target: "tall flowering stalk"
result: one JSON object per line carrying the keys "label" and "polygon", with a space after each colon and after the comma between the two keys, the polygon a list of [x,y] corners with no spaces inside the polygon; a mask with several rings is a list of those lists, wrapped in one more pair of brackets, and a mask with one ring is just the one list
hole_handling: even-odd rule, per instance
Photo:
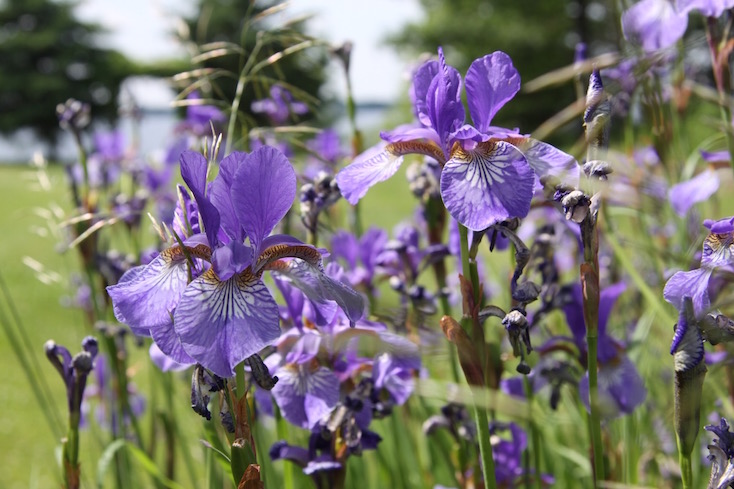
{"label": "tall flowering stalk", "polygon": [[[580,223],[584,260],[580,268],[588,357],[590,419],[595,487],[604,479],[604,462],[601,435],[601,422],[598,383],[598,360],[599,318],[600,290],[599,279],[599,239],[597,223],[599,200],[598,194],[591,197],[588,212]],[[604,167],[604,155],[609,139],[609,123],[611,116],[611,105],[604,92],[601,77],[598,70],[594,70],[590,78],[584,115],[584,122],[588,147],[585,169]]]}
{"label": "tall flowering stalk", "polygon": [[98,347],[96,339],[92,337],[86,337],[82,343],[83,351],[73,356],[65,347],[58,345],[50,339],[44,346],[46,356],[61,376],[66,386],[68,409],[68,430],[66,438],[62,441],[62,459],[64,475],[64,484],[66,489],[78,489],[80,485],[79,440],[79,427],[81,419],[81,405],[88,377],[93,368],[95,358],[98,352]]}
{"label": "tall flowering stalk", "polygon": [[[447,211],[459,224],[461,262],[463,275],[460,280],[463,309],[461,325],[449,316],[442,317],[441,325],[448,340],[456,345],[462,369],[470,386],[497,390],[501,373],[495,368],[499,361],[486,345],[483,323],[487,315],[480,317],[484,299],[476,262],[477,246],[485,230],[511,219],[526,217],[535,189],[540,187],[540,178],[551,176],[573,186],[578,176],[578,165],[571,156],[550,145],[511,130],[491,125],[494,115],[520,90],[520,77],[508,55],[500,51],[475,59],[464,80],[472,124],[466,123],[461,96],[463,85],[461,75],[445,61],[443,52],[439,47],[437,60],[428,61],[416,70],[410,92],[418,124],[405,125],[380,135],[387,143],[368,149],[335,177],[343,195],[351,204],[356,204],[371,186],[396,174],[405,154],[424,155],[437,161],[440,167],[440,196]],[[505,318],[515,353],[522,356],[531,350],[524,317],[524,305],[537,298],[537,293],[527,302],[516,281],[527,263],[527,255],[521,255],[512,284],[513,296],[521,305]],[[473,402],[485,488],[497,488],[486,407]],[[470,247],[468,230],[474,231],[475,238]],[[530,370],[522,359],[520,368],[526,373]]]}

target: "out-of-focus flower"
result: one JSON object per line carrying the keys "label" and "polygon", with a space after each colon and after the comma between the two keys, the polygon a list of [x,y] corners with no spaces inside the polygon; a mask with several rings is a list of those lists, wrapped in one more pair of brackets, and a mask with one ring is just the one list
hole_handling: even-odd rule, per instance
{"label": "out-of-focus flower", "polygon": [[[598,328],[598,377],[600,400],[600,405],[604,407],[604,414],[609,417],[630,413],[645,400],[647,392],[644,383],[635,366],[625,353],[623,344],[611,337],[605,329],[612,309],[617,299],[626,289],[626,285],[621,282],[604,288],[600,294]],[[583,298],[580,284],[574,284],[568,295],[568,301],[563,307],[569,327],[572,331],[574,340],[580,352],[586,355],[586,331],[583,313]],[[579,383],[579,395],[589,410],[589,381],[588,372]]]}
{"label": "out-of-focus flower", "polygon": [[668,192],[668,198],[674,210],[680,217],[684,217],[690,208],[697,203],[706,201],[710,197],[718,190],[720,181],[716,171],[709,169],[702,172],[688,181],[679,183],[670,188]]}
{"label": "out-of-focus flower", "polygon": [[186,107],[186,118],[176,128],[177,132],[188,132],[198,137],[211,135],[211,125],[216,129],[227,119],[224,113],[217,107],[196,102],[202,98],[197,91],[192,91],[186,98],[190,102]]}
{"label": "out-of-focus flower", "polygon": [[640,45],[645,52],[652,52],[672,46],[684,35],[687,27],[688,17],[687,12],[679,11],[669,0],[642,0],[636,3],[622,14],[622,26],[624,35],[627,39]]}
{"label": "out-of-focus flower", "polygon": [[308,107],[305,103],[295,100],[291,92],[287,89],[279,85],[273,85],[270,89],[270,97],[252,102],[251,108],[253,112],[266,114],[272,121],[276,125],[281,125],[287,122],[293,116],[302,115],[308,113]]}

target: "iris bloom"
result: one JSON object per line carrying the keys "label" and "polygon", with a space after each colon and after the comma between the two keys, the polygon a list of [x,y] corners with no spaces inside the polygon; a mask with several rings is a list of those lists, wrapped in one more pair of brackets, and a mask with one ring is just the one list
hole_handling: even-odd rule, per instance
{"label": "iris bloom", "polygon": [[[263,147],[251,153],[235,152],[223,159],[216,180],[207,185],[208,163],[202,155],[189,150],[181,154],[181,174],[194,198],[180,210],[176,228],[189,231],[147,265],[134,268],[125,274],[117,285],[108,287],[117,320],[126,324],[137,334],[150,335],[163,352],[179,363],[197,362],[221,377],[232,377],[236,365],[278,339],[280,335],[278,307],[261,278],[265,270],[277,269],[292,276],[295,282],[310,289],[305,293],[320,301],[332,300],[342,307],[351,323],[360,318],[364,308],[363,298],[344,284],[323,274],[320,251],[290,236],[270,234],[289,209],[296,195],[296,175],[291,165],[282,153],[272,147]],[[190,219],[195,212],[204,231],[195,232]]]}
{"label": "iris bloom", "polygon": [[[606,328],[611,311],[619,295],[626,290],[626,285],[621,282],[602,289],[600,296],[598,327],[598,340],[599,388],[603,406],[608,417],[612,417],[621,413],[628,414],[644,401],[647,393],[644,383],[635,366],[625,353],[623,345],[608,334]],[[572,291],[571,301],[562,307],[579,351],[586,355],[586,329],[583,314],[583,302],[580,284],[575,284]],[[579,395],[588,408],[589,377],[587,372],[579,385]]]}
{"label": "iris bloom", "polygon": [[337,181],[344,197],[353,204],[363,197],[371,186],[396,174],[405,154],[422,154],[437,160],[442,167],[440,192],[446,208],[455,219],[471,230],[482,230],[497,222],[527,215],[538,176],[553,174],[573,186],[578,178],[578,165],[572,157],[550,145],[527,137],[516,132],[490,125],[494,116],[520,89],[520,77],[508,55],[498,51],[475,60],[467,72],[465,81],[469,110],[473,125],[465,124],[465,111],[461,100],[462,80],[457,70],[445,63],[443,52],[439,47],[437,60],[427,61],[414,74],[411,96],[419,125],[402,126],[380,135],[387,142],[367,150],[337,175]]}
{"label": "iris bloom", "polygon": [[[703,319],[711,307],[711,299],[709,289],[709,283],[715,270],[720,269],[732,271],[734,264],[734,217],[729,217],[717,221],[707,220],[703,222],[710,232],[704,242],[700,267],[690,271],[678,271],[669,279],[664,288],[663,295],[666,301],[674,305],[679,312],[679,320],[676,326],[671,351],[683,371],[695,367],[704,357],[703,337],[696,322]],[[687,313],[685,303],[690,300],[690,309]]]}

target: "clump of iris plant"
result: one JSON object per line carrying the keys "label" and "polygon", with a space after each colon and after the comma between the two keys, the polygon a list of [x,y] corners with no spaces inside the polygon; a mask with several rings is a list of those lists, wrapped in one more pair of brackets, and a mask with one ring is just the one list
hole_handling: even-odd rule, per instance
{"label": "clump of iris plant", "polygon": [[296,175],[290,163],[280,151],[271,147],[262,147],[251,153],[235,152],[222,159],[217,177],[211,183],[206,182],[209,166],[206,157],[192,151],[183,152],[180,159],[182,176],[192,197],[182,187],[176,229],[169,231],[170,246],[147,265],[134,268],[125,274],[117,285],[108,287],[116,318],[139,335],[150,335],[163,353],[180,363],[199,363],[220,377],[232,377],[235,366],[277,340],[280,335],[278,307],[262,279],[263,271],[277,269],[281,274],[296,277],[313,300],[336,301],[352,323],[362,316],[364,305],[362,297],[340,281],[334,280],[324,273],[321,258],[323,252],[288,235],[271,233],[292,206],[296,193]]}
{"label": "clump of iris plant", "polygon": [[520,77],[508,54],[498,51],[475,60],[466,74],[465,85],[472,124],[466,123],[464,107],[461,101],[462,79],[457,70],[446,64],[443,52],[439,47],[438,60],[428,61],[415,71],[410,94],[418,124],[404,125],[380,135],[386,142],[365,151],[352,164],[341,171],[336,178],[343,195],[351,204],[356,204],[371,186],[394,175],[401,163],[404,155],[412,154],[425,155],[438,161],[442,168],[440,179],[440,193],[447,210],[457,221],[471,230],[483,230],[496,223],[515,217],[525,217],[530,209],[530,203],[541,176],[552,175],[573,186],[578,178],[578,166],[573,157],[544,142],[535,140],[514,130],[493,126],[491,122],[498,110],[514,97],[520,88]]}

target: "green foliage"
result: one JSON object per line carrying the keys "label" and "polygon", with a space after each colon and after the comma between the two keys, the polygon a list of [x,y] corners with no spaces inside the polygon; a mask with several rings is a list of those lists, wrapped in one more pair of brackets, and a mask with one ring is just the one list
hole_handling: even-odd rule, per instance
{"label": "green foliage", "polygon": [[[322,47],[315,47],[280,56],[291,48],[310,39],[304,33],[306,19],[301,19],[279,26],[270,13],[277,9],[282,1],[248,2],[229,0],[199,0],[197,14],[187,21],[191,41],[204,55],[194,58],[196,67],[208,69],[210,74],[198,80],[197,86],[223,108],[230,109],[240,80],[247,75],[237,117],[239,133],[245,135],[247,128],[263,126],[269,122],[265,116],[253,113],[250,108],[253,101],[269,97],[269,87],[279,82],[293,92],[296,98],[309,103],[312,113],[302,117],[306,119],[312,115],[319,96],[319,91],[325,80],[325,67],[328,61],[326,50]],[[226,46],[226,53],[207,52],[207,47],[215,47]],[[262,63],[264,67],[255,74],[247,69]]]}
{"label": "green foliage", "polygon": [[0,133],[9,134],[22,127],[32,127],[39,137],[51,143],[55,142],[60,130],[55,112],[55,106],[71,97],[90,103],[95,117],[113,121],[117,115],[117,99],[121,82],[135,70],[133,64],[117,51],[96,47],[96,36],[102,31],[98,25],[78,21],[74,15],[74,4],[47,0],[6,0],[0,4],[0,74],[0,129]]}

